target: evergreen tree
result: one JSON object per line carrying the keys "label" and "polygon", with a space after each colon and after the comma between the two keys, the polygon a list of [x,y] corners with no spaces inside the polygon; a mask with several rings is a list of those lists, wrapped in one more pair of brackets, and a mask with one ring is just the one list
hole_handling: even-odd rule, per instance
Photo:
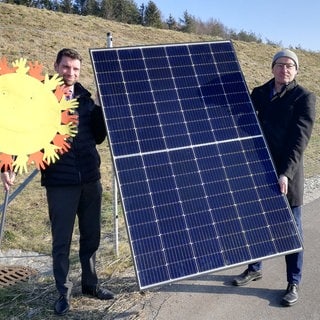
{"label": "evergreen tree", "polygon": [[177,23],[176,21],[170,13],[168,20],[167,18],[166,23],[168,25],[168,29],[172,30],[176,30],[177,28]]}
{"label": "evergreen tree", "polygon": [[161,14],[155,3],[153,1],[149,1],[145,9],[145,14],[144,25],[147,26],[158,28],[162,28]]}
{"label": "evergreen tree", "polygon": [[100,11],[99,16],[105,19],[110,19],[111,21],[113,17],[112,14],[112,9],[111,0],[102,0],[100,4]]}
{"label": "evergreen tree", "polygon": [[[261,37],[252,32],[247,32],[243,30],[237,32],[228,28],[218,21],[212,19],[206,22],[196,19],[186,11],[183,14],[183,18],[177,23],[171,14],[164,23],[161,19],[161,13],[154,1],[149,1],[147,5],[142,4],[139,9],[134,0],[0,0],[1,2],[31,7],[40,8],[72,14],[100,16],[107,19],[125,23],[149,26],[157,28],[162,28],[166,23],[169,30],[178,30],[183,32],[209,35],[223,39],[234,39],[249,42],[263,43]],[[268,39],[266,43],[281,46],[281,43],[275,43]]]}
{"label": "evergreen tree", "polygon": [[187,10],[184,12],[183,19],[180,19],[181,27],[181,31],[188,33],[194,33],[196,29],[196,20],[193,16],[189,14]]}
{"label": "evergreen tree", "polygon": [[100,12],[99,13],[100,9],[99,6],[96,0],[87,0],[85,4],[83,15],[88,15],[99,16]]}
{"label": "evergreen tree", "polygon": [[113,0],[112,3],[112,7],[114,19],[117,21],[132,24],[138,24],[139,20],[139,10],[136,4],[133,0]]}
{"label": "evergreen tree", "polygon": [[72,13],[73,9],[72,2],[71,0],[62,0],[61,5],[60,3],[59,11],[62,11],[64,13]]}
{"label": "evergreen tree", "polygon": [[145,11],[146,9],[144,3],[142,3],[139,10],[139,20],[138,24],[143,25],[145,24]]}

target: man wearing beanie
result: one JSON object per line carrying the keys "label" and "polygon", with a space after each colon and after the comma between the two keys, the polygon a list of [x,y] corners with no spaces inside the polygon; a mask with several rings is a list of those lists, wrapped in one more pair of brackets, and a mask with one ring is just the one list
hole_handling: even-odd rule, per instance
{"label": "man wearing beanie", "polygon": [[[299,67],[298,56],[292,51],[287,49],[278,52],[274,55],[271,66],[273,78],[261,86],[254,88],[251,95],[252,101],[274,162],[279,179],[279,187],[281,192],[286,195],[294,216],[299,232],[303,236],[302,230],[301,215],[303,200],[304,177],[303,166],[303,155],[311,135],[315,119],[315,107],[316,99],[315,95],[297,83],[296,78]],[[285,256],[286,268],[287,288],[281,302],[285,306],[293,306],[298,300],[298,291],[302,275],[303,251]],[[258,262],[249,265],[245,271],[234,279],[233,284],[237,286],[242,286],[262,278],[262,263]]]}

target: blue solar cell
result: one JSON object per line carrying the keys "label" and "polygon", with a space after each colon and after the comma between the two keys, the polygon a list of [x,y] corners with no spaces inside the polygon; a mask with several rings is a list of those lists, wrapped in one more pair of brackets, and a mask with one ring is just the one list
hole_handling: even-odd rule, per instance
{"label": "blue solar cell", "polygon": [[[162,251],[158,250],[159,251],[150,252],[139,255],[139,259],[136,260],[138,270],[152,270],[154,271],[160,267],[158,266],[162,266],[166,265],[165,261],[166,262],[164,254]],[[145,243],[148,240],[150,239],[145,239]]]}
{"label": "blue solar cell", "polygon": [[[208,270],[216,270],[221,267],[225,266],[224,260],[223,256],[219,253],[215,254],[212,254],[204,252],[204,255],[202,255],[198,254],[198,251],[195,251],[198,258],[197,257],[197,262],[199,266],[199,273],[203,273],[207,271]],[[206,248],[210,248],[210,246],[212,241],[206,240],[208,241],[203,241],[203,246]]]}
{"label": "blue solar cell", "polygon": [[128,212],[127,213],[126,217],[129,225],[131,226],[136,225],[149,223],[154,222],[156,217],[155,214],[154,210],[151,208],[142,208],[144,209]]}
{"label": "blue solar cell", "polygon": [[162,237],[163,243],[163,247],[166,248],[173,248],[177,247],[189,242],[189,237],[188,233],[184,232],[180,232],[179,235],[179,237],[176,236],[176,232],[172,233],[170,233],[166,232],[165,236]]}
{"label": "blue solar cell", "polygon": [[159,113],[159,118],[162,114],[169,113],[174,113],[172,112],[180,113],[183,117],[183,115],[181,112],[181,106],[179,102],[177,101],[166,101],[158,102],[157,100],[156,104],[157,108],[157,112]]}
{"label": "blue solar cell", "polygon": [[232,204],[233,205],[227,206],[225,206],[215,207],[212,211],[213,220],[216,222],[222,222],[226,220],[227,219],[236,219],[239,217],[239,213],[236,206]]}
{"label": "blue solar cell", "polygon": [[132,106],[130,109],[131,112],[134,117],[145,116],[155,116],[155,115],[157,112],[156,105],[153,103],[144,103],[144,104]]}
{"label": "blue solar cell", "polygon": [[[270,256],[271,256],[277,253],[277,250],[274,244],[270,242],[264,242],[260,243],[254,242],[256,243],[251,244],[250,248],[250,252],[252,257],[252,259],[256,259],[260,257],[261,253],[259,252],[264,252]],[[257,231],[256,234],[258,233]],[[255,241],[257,241],[256,239]]]}
{"label": "blue solar cell", "polygon": [[[172,64],[170,69],[173,77],[176,78],[186,77],[190,77],[195,76],[195,72],[193,67],[192,66],[188,67],[185,67],[182,63],[182,65],[175,66],[175,64]],[[177,59],[175,60],[179,61],[181,57],[177,57]]]}
{"label": "blue solar cell", "polygon": [[279,190],[276,173],[250,98],[232,43],[228,41],[216,42],[90,50],[98,88],[104,110],[111,153],[119,186],[139,288],[145,288],[224,268],[302,250],[301,242],[293,217],[285,197]]}
{"label": "blue solar cell", "polygon": [[193,257],[192,251],[189,244],[184,246],[179,246],[175,248],[170,248],[166,250],[166,255],[168,258],[168,269],[170,274],[172,278],[178,278],[182,277],[186,274],[191,273],[198,273],[196,262]]}
{"label": "blue solar cell", "polygon": [[217,72],[222,74],[227,73],[229,73],[238,72],[239,70],[238,64],[234,62],[226,62],[218,64],[217,65]]}
{"label": "blue solar cell", "polygon": [[157,80],[162,79],[162,80],[167,79],[170,81],[172,81],[172,73],[170,68],[156,68],[148,70],[148,78],[151,79]]}
{"label": "blue solar cell", "polygon": [[[261,229],[266,228],[266,230],[268,230],[266,226],[266,217],[258,212],[260,214],[253,214],[249,216],[243,217],[241,217],[241,223],[243,226],[244,230],[246,230],[246,237],[248,238],[248,242],[250,243],[254,243],[255,241],[255,235],[259,237],[259,238],[263,237],[263,234],[256,234],[257,229]],[[267,241],[269,237],[265,237],[264,241]],[[249,234],[250,232],[252,238],[249,238]]]}
{"label": "blue solar cell", "polygon": [[[177,204],[176,200],[175,202],[163,204],[155,208],[156,216],[159,220],[177,217],[179,217],[184,214],[183,213],[182,207],[177,205]],[[178,199],[178,195],[176,193],[177,197],[176,199]]]}
{"label": "blue solar cell", "polygon": [[126,73],[121,73],[120,75],[122,79],[122,82],[128,83],[133,82],[144,81],[145,83],[148,79],[147,78],[147,74],[145,70],[131,70],[129,71],[124,72]]}
{"label": "blue solar cell", "polygon": [[163,245],[160,237],[152,237],[148,238],[148,243],[146,246],[146,240],[144,239],[140,239],[132,242],[132,245],[134,249],[134,251],[140,252],[143,251],[147,254],[153,254],[153,252],[156,252],[161,251],[162,247],[163,249]]}
{"label": "blue solar cell", "polygon": [[192,97],[187,99],[185,98],[181,100],[179,100],[180,104],[182,110],[187,111],[189,110],[200,109],[204,108],[205,105],[201,96],[194,96]]}
{"label": "blue solar cell", "polygon": [[145,47],[143,51],[143,54],[145,59],[152,58],[152,59],[166,56],[166,52],[164,47],[149,47],[151,48]]}
{"label": "blue solar cell", "polygon": [[178,99],[178,95],[176,90],[174,89],[172,90],[161,90],[153,91],[153,97],[157,102],[166,101],[175,101]]}
{"label": "blue solar cell", "polygon": [[[174,61],[170,63],[176,63],[177,65],[186,63],[187,62],[184,60],[186,56],[187,57],[190,59],[190,54],[188,46],[183,45],[177,46],[166,46],[166,51],[168,58],[169,61]],[[189,65],[191,64],[191,60],[190,62],[189,60]],[[182,57],[184,59],[179,59]]]}
{"label": "blue solar cell", "polygon": [[127,62],[131,61],[131,68],[135,67],[137,69],[138,64],[140,67],[143,62],[143,57],[142,50],[138,48],[133,48],[131,49],[129,48],[125,50],[120,50],[117,52],[118,56],[118,60],[122,63],[129,63]]}
{"label": "blue solar cell", "polygon": [[280,225],[285,222],[288,221],[288,214],[286,210],[282,209],[282,210],[275,211],[271,211],[267,212],[266,217],[266,218],[270,225]]}
{"label": "blue solar cell", "polygon": [[145,91],[143,92],[133,92],[128,96],[128,100],[131,105],[139,105],[145,103],[150,103],[154,102],[154,98],[152,93],[150,92]]}
{"label": "blue solar cell", "polygon": [[[161,123],[164,124],[163,127],[164,129],[167,125],[169,127],[168,130],[171,131],[170,127],[173,125],[177,125],[183,123],[184,119],[183,114],[179,112],[166,112],[168,113],[163,113],[159,114],[159,118]],[[165,132],[164,135],[166,136]]]}
{"label": "blue solar cell", "polygon": [[247,167],[244,167],[245,170],[241,170],[238,177],[236,178],[230,179],[228,180],[229,182],[230,189],[232,192],[242,190],[244,189],[244,185],[247,188],[253,188],[255,187],[254,182],[251,176]]}
{"label": "blue solar cell", "polygon": [[171,90],[174,86],[174,81],[171,79],[151,79],[150,81],[150,85],[153,91],[164,91],[169,89]]}
{"label": "blue solar cell", "polygon": [[[153,194],[152,196],[153,204],[156,206],[160,206],[164,204],[169,204],[174,203],[178,204],[179,203],[179,197],[177,192],[172,190],[166,190],[164,191],[158,192]],[[179,207],[177,204],[177,210]]]}
{"label": "blue solar cell", "polygon": [[[139,211],[140,209],[147,208],[147,209],[153,207],[153,203],[151,198],[147,195],[143,195],[134,197],[130,197],[130,195],[123,195],[123,201],[127,212],[134,211]],[[140,235],[136,234],[137,237],[140,237],[138,236]]]}
{"label": "blue solar cell", "polygon": [[240,217],[245,218],[249,217],[253,217],[256,219],[258,215],[262,215],[265,213],[259,201],[248,204],[244,203],[240,203],[236,204],[236,207],[237,213]]}
{"label": "blue solar cell", "polygon": [[158,226],[153,222],[149,222],[151,223],[146,223],[138,225],[129,226],[132,241],[134,241],[140,239],[150,238],[153,237],[159,233]]}
{"label": "blue solar cell", "polygon": [[[195,241],[199,241],[198,238],[200,237],[205,239],[207,238],[211,238],[214,231],[213,223],[211,215],[208,212],[208,206],[205,207],[207,208],[203,208],[203,211],[199,211],[199,208],[196,208],[196,210],[191,212],[191,213],[186,215],[185,218],[187,226],[191,226],[190,231],[193,242]],[[196,204],[197,207],[202,205],[203,201],[197,201]],[[202,232],[197,235],[196,233],[200,230]],[[183,206],[184,212],[186,212],[185,206]],[[208,232],[207,233],[204,231],[208,230]]]}
{"label": "blue solar cell", "polygon": [[145,64],[146,68],[150,69],[167,68],[168,68],[168,61],[166,57],[152,57],[152,59],[145,59]]}

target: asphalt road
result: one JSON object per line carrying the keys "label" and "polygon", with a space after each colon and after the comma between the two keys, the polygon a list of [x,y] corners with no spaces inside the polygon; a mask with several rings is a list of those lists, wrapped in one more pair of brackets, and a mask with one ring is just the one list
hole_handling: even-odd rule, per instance
{"label": "asphalt road", "polygon": [[231,285],[232,279],[244,270],[245,266],[238,267],[170,284],[156,289],[145,302],[143,314],[143,319],[154,320],[173,320],[177,319],[190,320],[252,320],[316,320],[320,319],[320,285],[319,280],[320,260],[319,256],[320,238],[320,216],[319,211],[320,199],[316,199],[303,207],[304,246],[305,250],[303,279],[299,290],[300,298],[297,304],[291,307],[282,307],[280,302],[287,286],[285,268],[284,256],[265,260],[263,266],[263,278],[244,287],[235,287]]}

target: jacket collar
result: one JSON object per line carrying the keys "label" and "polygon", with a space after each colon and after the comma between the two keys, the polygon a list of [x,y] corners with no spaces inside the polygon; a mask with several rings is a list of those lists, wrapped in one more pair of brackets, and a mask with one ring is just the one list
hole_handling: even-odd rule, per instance
{"label": "jacket collar", "polygon": [[280,99],[288,92],[292,90],[295,86],[296,88],[297,83],[295,79],[287,84],[288,85],[283,85],[282,89],[279,93],[275,93],[274,95],[274,82],[275,82],[274,78],[269,81],[270,89],[271,102],[279,98]]}

